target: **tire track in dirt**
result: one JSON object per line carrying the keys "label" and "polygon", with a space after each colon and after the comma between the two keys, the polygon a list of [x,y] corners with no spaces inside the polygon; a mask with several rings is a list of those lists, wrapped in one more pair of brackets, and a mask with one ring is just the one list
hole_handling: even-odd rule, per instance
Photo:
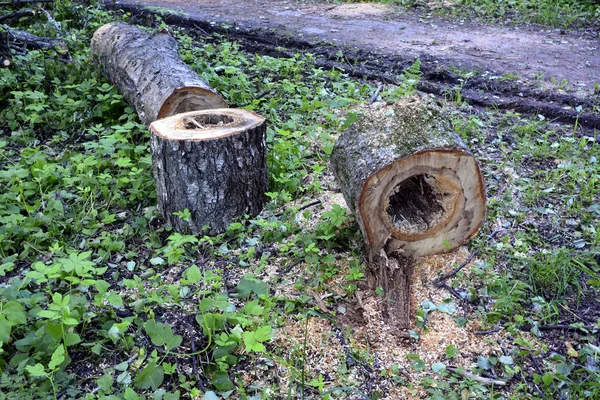
{"label": "tire track in dirt", "polygon": [[[560,30],[533,26],[509,26],[494,24],[489,25],[420,17],[413,13],[401,13],[386,5],[361,3],[335,5],[281,1],[185,0],[126,0],[127,2],[108,4],[112,8],[119,8],[138,15],[157,13],[169,24],[226,34],[228,38],[239,41],[246,50],[268,55],[288,57],[300,51],[315,54],[318,66],[342,68],[356,77],[395,83],[404,68],[420,58],[423,78],[418,89],[434,94],[451,96],[459,89],[462,98],[473,105],[511,110],[528,114],[541,114],[550,120],[571,123],[577,121],[582,126],[600,129],[600,95],[594,85],[600,81],[600,33],[591,29],[581,32],[565,32]],[[179,10],[186,13],[168,13],[152,7]]]}

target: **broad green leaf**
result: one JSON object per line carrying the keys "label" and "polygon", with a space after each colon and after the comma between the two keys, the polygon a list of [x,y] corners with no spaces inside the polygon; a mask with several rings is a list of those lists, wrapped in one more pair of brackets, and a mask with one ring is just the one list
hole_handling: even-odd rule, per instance
{"label": "broad green leaf", "polygon": [[65,345],[69,347],[69,346],[73,346],[81,342],[81,338],[80,337],[77,333],[71,332],[65,336]]}
{"label": "broad green leaf", "polygon": [[110,374],[105,374],[100,378],[96,381],[98,386],[99,386],[104,393],[107,394],[111,393],[113,389],[114,379]]}
{"label": "broad green leaf", "polygon": [[65,350],[64,346],[60,345],[59,345],[52,355],[51,360],[48,365],[49,370],[53,370],[61,364],[65,359]]}
{"label": "broad green leaf", "polygon": [[164,379],[164,372],[162,366],[158,365],[155,361],[151,361],[135,378],[135,387],[143,389],[151,389],[156,390],[162,383]]}
{"label": "broad green leaf", "polygon": [[123,395],[124,400],[139,400],[143,398],[139,396],[138,396],[135,392],[131,387],[127,387],[124,393],[124,397]]}
{"label": "broad green leaf", "polygon": [[255,333],[256,340],[263,342],[269,340],[272,336],[271,331],[272,333],[272,327],[268,325],[261,327],[256,330]]}
{"label": "broad green leaf", "polygon": [[12,324],[6,320],[4,316],[0,314],[0,342],[7,343],[10,341],[10,336]]}
{"label": "broad green leaf", "polygon": [[123,306],[123,300],[121,296],[117,293],[112,291],[108,293],[107,300],[112,306],[119,308]]}
{"label": "broad green leaf", "polygon": [[55,319],[59,318],[60,317],[55,311],[45,310],[40,310],[36,315],[42,318]]}
{"label": "broad green leaf", "polygon": [[46,376],[46,373],[43,365],[39,363],[38,363],[33,366],[26,366],[26,369],[28,373],[32,376],[37,377],[41,377]]}
{"label": "broad green leaf", "polygon": [[192,265],[191,267],[187,269],[185,273],[186,277],[186,279],[193,283],[195,283],[199,282],[202,278],[202,274],[200,270],[196,265]]}
{"label": "broad green leaf", "polygon": [[236,289],[238,293],[240,298],[245,299],[249,298],[252,293],[259,295],[263,294],[267,295],[269,291],[269,287],[268,284],[259,279],[255,278],[254,276],[249,274],[244,276],[238,285]]}
{"label": "broad green leaf", "polygon": [[2,311],[8,321],[15,325],[18,324],[26,324],[27,320],[26,315],[21,304],[14,301],[10,301],[3,306]]}

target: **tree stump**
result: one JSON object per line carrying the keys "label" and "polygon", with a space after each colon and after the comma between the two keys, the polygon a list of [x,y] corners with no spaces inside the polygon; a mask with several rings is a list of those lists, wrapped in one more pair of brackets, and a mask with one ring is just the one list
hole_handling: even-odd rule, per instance
{"label": "tree stump", "polygon": [[[157,188],[158,207],[165,219],[179,232],[203,233],[213,235],[224,232],[229,224],[244,214],[255,216],[262,210],[266,199],[267,184],[266,147],[266,126],[264,118],[248,110],[223,108],[225,109],[204,110],[185,113],[158,120],[150,125],[152,135],[151,142],[153,170]],[[190,217],[186,220],[173,214],[189,209]]]}
{"label": "tree stump", "polygon": [[214,89],[181,60],[177,51],[177,42],[167,31],[149,34],[136,27],[121,22],[107,24],[96,30],[91,41],[91,52],[95,57],[109,80],[135,109],[143,123],[147,125],[158,119],[189,111],[227,107],[226,103]]}
{"label": "tree stump", "polygon": [[416,257],[452,251],[474,236],[481,226],[485,212],[485,189],[479,166],[459,136],[453,132],[439,105],[433,99],[423,96],[410,96],[388,106],[367,109],[362,117],[341,134],[332,152],[331,163],[334,174],[340,185],[347,204],[356,215],[367,245],[369,260],[369,281],[371,286],[383,288],[386,301],[384,314],[393,325],[406,332],[410,325],[410,278]]}

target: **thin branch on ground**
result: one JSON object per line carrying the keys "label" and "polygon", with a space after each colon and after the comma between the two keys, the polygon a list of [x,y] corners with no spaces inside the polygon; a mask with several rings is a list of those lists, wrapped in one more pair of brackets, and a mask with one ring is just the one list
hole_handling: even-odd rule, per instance
{"label": "thin branch on ground", "polygon": [[199,389],[204,393],[206,393],[206,389],[201,378],[199,370],[197,366],[198,361],[197,359],[198,355],[194,353],[196,353],[196,347],[195,342],[192,338],[191,342],[192,352],[194,354],[192,357],[193,366],[193,370],[196,376]]}
{"label": "thin branch on ground", "polygon": [[28,10],[22,10],[16,11],[10,14],[0,17],[0,23],[9,24],[13,23],[24,17],[35,16],[35,11],[30,9],[26,9]]}
{"label": "thin branch on ground", "polygon": [[[299,212],[311,207],[322,204],[321,200],[316,200],[301,207],[296,211]],[[273,215],[277,218],[281,217],[284,213],[285,212],[283,212]]]}
{"label": "thin branch on ground", "polygon": [[440,284],[444,281],[452,277],[453,277],[459,272],[467,265],[470,263],[477,253],[477,249],[471,253],[471,254],[467,259],[466,261],[461,264],[455,269],[451,272],[445,275],[443,275],[434,281],[434,284],[438,287],[440,287]]}
{"label": "thin branch on ground", "polygon": [[369,102],[369,105],[371,105],[376,102],[376,101],[384,86],[382,82],[377,88],[374,94],[371,98]]}
{"label": "thin branch on ground", "polygon": [[481,383],[486,384],[501,386],[507,386],[507,381],[496,379],[486,378],[472,373],[467,371],[461,371],[454,367],[446,367],[449,371],[463,376]]}
{"label": "thin branch on ground", "polygon": [[518,328],[523,331],[529,331],[535,327],[536,328],[541,331],[560,330],[566,330],[587,332],[597,329],[594,325],[583,326],[564,324],[550,324],[546,325],[539,325],[536,327],[532,325],[524,325]]}
{"label": "thin branch on ground", "polygon": [[481,331],[475,332],[475,335],[479,335],[481,336],[495,333],[501,331],[502,328],[496,328],[494,329],[487,330],[485,331]]}
{"label": "thin branch on ground", "polygon": [[52,3],[55,1],[53,0],[18,0],[16,1],[0,2],[0,6],[9,6],[11,5],[16,6],[24,4],[39,3]]}

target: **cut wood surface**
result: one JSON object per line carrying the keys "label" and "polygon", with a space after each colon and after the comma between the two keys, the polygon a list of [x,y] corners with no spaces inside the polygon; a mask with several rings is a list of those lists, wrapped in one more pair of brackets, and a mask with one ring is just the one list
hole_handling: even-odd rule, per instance
{"label": "cut wood surface", "polygon": [[485,193],[483,181],[478,165],[459,136],[453,132],[441,107],[430,97],[415,94],[388,106],[378,102],[374,107],[366,108],[357,121],[341,134],[332,152],[331,165],[348,206],[355,212],[367,245],[373,287],[382,286],[387,296],[389,317],[403,330],[409,327],[409,284],[414,258],[452,251],[476,234],[482,223],[485,212]]}
{"label": "cut wood surface", "polygon": [[[153,169],[157,188],[158,206],[164,217],[179,232],[203,233],[213,235],[224,232],[229,224],[245,214],[255,216],[263,209],[267,187],[266,146],[266,126],[264,118],[250,111],[225,108],[184,113],[156,121],[150,125]],[[187,221],[172,213],[189,209],[190,217]]]}
{"label": "cut wood surface", "polygon": [[136,27],[121,22],[105,24],[94,33],[91,43],[91,51],[103,69],[104,73],[136,111],[144,124],[148,125],[158,119],[184,112],[227,107],[226,103],[216,91],[185,63],[180,58],[177,51],[177,42],[167,31],[154,34],[147,33]]}

